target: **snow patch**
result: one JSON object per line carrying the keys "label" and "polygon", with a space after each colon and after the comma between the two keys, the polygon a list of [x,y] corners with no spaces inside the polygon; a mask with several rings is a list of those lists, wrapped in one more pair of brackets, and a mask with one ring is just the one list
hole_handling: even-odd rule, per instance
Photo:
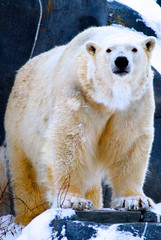
{"label": "snow patch", "polygon": [[161,202],[157,204],[155,204],[153,212],[154,212],[161,215]]}
{"label": "snow patch", "polygon": [[[37,217],[32,220],[23,230],[21,236],[18,237],[17,240],[32,240],[30,239],[39,240],[51,240],[52,230],[52,229],[49,225],[51,221],[56,217],[54,216],[58,216],[61,218],[67,217],[71,217],[74,213],[75,215],[75,211],[71,209],[48,209]],[[65,240],[65,238],[63,239]]]}
{"label": "snow patch", "polygon": [[127,232],[123,232],[117,231],[117,226],[118,228],[119,224],[115,224],[111,226],[107,229],[96,228],[97,232],[97,233],[96,237],[93,237],[89,240],[126,240],[124,239],[133,240],[140,240],[140,237],[135,237],[131,234],[133,233]]}

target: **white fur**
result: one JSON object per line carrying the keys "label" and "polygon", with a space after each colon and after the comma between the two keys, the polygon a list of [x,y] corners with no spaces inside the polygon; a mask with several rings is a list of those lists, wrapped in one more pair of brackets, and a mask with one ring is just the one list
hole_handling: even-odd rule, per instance
{"label": "white fur", "polygon": [[[148,79],[145,73],[146,69],[143,67],[147,65],[147,61],[146,54],[142,46],[144,40],[140,41],[139,36],[137,40],[135,35],[134,40],[130,34],[125,37],[120,39],[117,33],[99,43],[93,42],[87,42],[86,45],[91,43],[96,49],[96,57],[90,56],[89,57],[87,72],[87,80],[93,78],[93,85],[97,94],[93,98],[99,103],[103,104],[112,110],[125,110],[129,105],[131,101],[137,100],[142,97],[143,93],[147,88],[148,83]],[[116,58],[120,56],[126,57],[129,63],[128,66],[129,73],[123,76],[118,75],[114,74],[115,62]],[[144,80],[141,79],[146,79],[146,81],[141,88],[137,86]],[[111,49],[111,53],[106,53],[106,49]],[[136,47],[137,52],[131,51]],[[100,78],[99,82],[97,78]],[[108,85],[108,87],[105,86]]]}
{"label": "white fur", "polygon": [[[6,137],[10,161],[10,168],[13,179],[13,187],[15,195],[22,199],[37,214],[44,210],[36,207],[48,201],[48,206],[57,206],[72,207],[80,209],[92,207],[91,200],[96,208],[100,208],[102,204],[101,179],[106,173],[113,189],[115,207],[121,207],[125,199],[125,208],[137,208],[140,197],[144,208],[150,207],[148,198],[144,197],[141,190],[143,185],[153,138],[153,128],[154,98],[152,84],[153,77],[150,64],[151,53],[155,45],[155,39],[146,37],[125,28],[113,27],[95,27],[86,30],[78,35],[70,42],[64,46],[57,47],[30,60],[19,70],[8,103],[5,120]],[[15,199],[15,207],[18,221],[24,221],[26,225],[34,216],[29,211],[22,220],[22,216],[26,211],[22,203]],[[125,56],[127,62],[126,71],[117,71],[116,59],[121,56]],[[134,47],[138,51],[133,51]]]}

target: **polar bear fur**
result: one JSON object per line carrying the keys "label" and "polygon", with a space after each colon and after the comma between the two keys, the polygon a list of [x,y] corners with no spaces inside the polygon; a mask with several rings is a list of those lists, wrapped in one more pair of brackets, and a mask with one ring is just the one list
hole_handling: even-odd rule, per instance
{"label": "polar bear fur", "polygon": [[[14,199],[17,221],[26,224],[43,211],[51,206],[58,207],[79,209],[102,208],[102,196],[101,181],[103,177],[107,176],[108,182],[112,187],[113,191],[112,206],[118,208],[132,209],[136,210],[149,208],[153,206],[153,201],[145,196],[142,189],[148,165],[149,156],[152,144],[154,131],[153,126],[154,105],[153,82],[153,75],[150,64],[151,54],[155,44],[155,38],[141,35],[128,29],[114,26],[107,27],[92,27],[79,34],[70,42],[66,45],[55,48],[31,59],[18,71],[12,91],[9,98],[5,119],[6,137],[10,162],[10,168],[15,199]],[[119,63],[116,67],[116,58]]]}

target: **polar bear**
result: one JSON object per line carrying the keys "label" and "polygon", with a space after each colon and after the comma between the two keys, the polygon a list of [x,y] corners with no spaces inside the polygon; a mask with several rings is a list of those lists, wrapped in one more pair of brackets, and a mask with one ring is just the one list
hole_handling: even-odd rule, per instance
{"label": "polar bear", "polygon": [[58,47],[37,56],[27,62],[18,72],[8,103],[5,118],[6,135],[14,195],[15,210],[17,221],[27,225],[36,215],[50,207],[57,207],[79,209],[102,208],[102,193],[101,184],[102,178],[106,177],[113,190],[112,207],[132,210],[147,209],[153,207],[153,201],[144,195],[142,188],[147,170],[154,132],[153,123],[154,109],[153,76],[150,61],[152,51],[155,47],[156,41],[154,37],[147,37],[126,28],[116,26],[92,27],[79,34],[70,42],[66,45]]}

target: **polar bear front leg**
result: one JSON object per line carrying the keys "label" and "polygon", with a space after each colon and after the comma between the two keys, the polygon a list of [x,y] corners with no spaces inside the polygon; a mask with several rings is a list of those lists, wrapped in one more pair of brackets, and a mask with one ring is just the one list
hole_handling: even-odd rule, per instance
{"label": "polar bear front leg", "polygon": [[140,210],[152,208],[154,207],[154,202],[150,198],[146,197],[142,190],[144,182],[146,172],[148,164],[149,154],[151,146],[152,137],[144,135],[139,138],[133,145],[133,146],[127,154],[120,158],[117,162],[113,163],[110,169],[110,175],[112,183],[113,188],[113,192],[112,207],[117,209],[136,210]]}
{"label": "polar bear front leg", "polygon": [[[46,187],[46,197],[49,205],[53,207],[70,208],[81,210],[85,209],[89,209],[93,207],[93,203],[89,200],[85,198],[84,180],[86,173],[82,173],[83,163],[79,155],[76,154],[77,150],[76,151],[77,146],[75,146],[75,153],[73,153],[71,149],[73,143],[66,139],[69,145],[64,143],[63,139],[59,142],[54,138],[51,145],[51,142],[47,148],[48,143],[45,148],[49,149],[48,151],[44,151],[43,156],[45,162],[45,171],[43,175],[43,181]],[[62,139],[66,135],[61,135],[62,131],[60,133]],[[85,167],[84,165],[84,171],[86,171]]]}
{"label": "polar bear front leg", "polygon": [[85,118],[81,119],[78,115],[79,112],[71,111],[68,107],[67,100],[64,107],[60,106],[56,108],[55,116],[53,117],[54,121],[50,123],[50,126],[45,138],[46,138],[46,143],[43,149],[42,160],[45,164],[45,169],[44,180],[46,187],[47,191],[46,196],[49,202],[53,207],[57,207],[79,209],[89,209],[93,207],[92,202],[85,197],[87,189],[86,187],[87,179],[89,175],[88,171],[89,171],[88,165],[87,163],[92,156],[90,156],[88,143],[86,133],[87,129],[84,122]]}

